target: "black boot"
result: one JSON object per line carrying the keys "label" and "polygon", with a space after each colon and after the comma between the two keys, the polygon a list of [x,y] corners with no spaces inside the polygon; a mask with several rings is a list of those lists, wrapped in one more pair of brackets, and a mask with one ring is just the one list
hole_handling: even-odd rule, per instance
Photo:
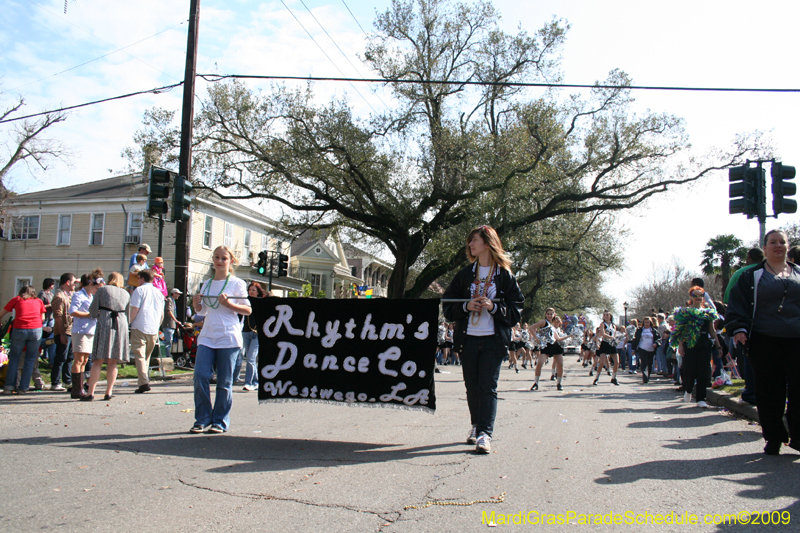
{"label": "black boot", "polygon": [[72,386],[70,390],[72,399],[79,399],[83,396],[83,392],[82,373],[76,373],[72,372]]}

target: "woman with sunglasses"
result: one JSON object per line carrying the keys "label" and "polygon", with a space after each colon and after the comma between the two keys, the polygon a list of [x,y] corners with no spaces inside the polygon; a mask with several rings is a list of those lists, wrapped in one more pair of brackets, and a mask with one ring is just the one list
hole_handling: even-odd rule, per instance
{"label": "woman with sunglasses", "polygon": [[692,390],[696,392],[697,407],[706,408],[706,391],[711,375],[711,355],[712,348],[720,349],[720,344],[713,322],[718,319],[718,315],[714,307],[707,307],[704,299],[705,293],[704,289],[698,286],[694,286],[689,289],[690,301],[686,307],[676,309],[674,315],[676,323],[670,341],[673,346],[683,358],[683,366],[681,370],[684,394],[683,402],[690,402],[692,398]]}
{"label": "woman with sunglasses", "polygon": [[92,366],[90,358],[93,348],[97,319],[90,316],[90,308],[94,295],[100,287],[105,285],[102,270],[97,269],[88,274],[84,274],[80,279],[81,289],[75,292],[70,303],[69,312],[73,318],[72,335],[72,346],[73,354],[71,399],[80,399],[84,396],[83,385],[83,372],[91,370]]}
{"label": "woman with sunglasses", "polygon": [[510,269],[511,263],[503,248],[496,230],[488,225],[471,230],[466,239],[467,257],[471,264],[460,271],[453,280],[444,294],[444,299],[458,299],[464,302],[448,302],[443,304],[444,317],[456,324],[454,335],[454,348],[460,355],[472,427],[466,443],[476,445],[476,453],[487,454],[491,452],[491,441],[497,406],[497,387],[501,366],[511,340],[511,329],[520,319],[524,297]]}
{"label": "woman with sunglasses", "polygon": [[[788,442],[791,448],[800,451],[800,267],[787,259],[788,236],[783,230],[772,230],[765,235],[764,246],[765,260],[753,268],[744,271],[730,293],[725,321],[725,330],[732,334],[735,343],[744,345],[753,370],[756,387],[756,403],[763,436],[766,442],[764,452],[769,455],[779,455],[782,443]],[[783,423],[784,410],[788,424],[788,433]]]}

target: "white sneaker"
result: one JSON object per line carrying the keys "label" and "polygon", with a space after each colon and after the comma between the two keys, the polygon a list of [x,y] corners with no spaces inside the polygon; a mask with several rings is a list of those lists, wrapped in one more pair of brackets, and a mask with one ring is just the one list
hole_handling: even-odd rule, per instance
{"label": "white sneaker", "polygon": [[471,445],[476,444],[477,440],[477,427],[473,425],[466,441],[466,443]]}
{"label": "white sneaker", "polygon": [[243,388],[244,391],[252,391],[256,388],[250,385],[245,385]]}
{"label": "white sneaker", "polygon": [[691,402],[692,396],[693,395],[689,392],[685,392],[685,393],[683,397],[683,401],[687,403]]}
{"label": "white sneaker", "polygon": [[708,406],[708,405],[704,400],[703,402],[702,400],[697,402],[697,407],[700,408],[707,408]]}
{"label": "white sneaker", "polygon": [[491,437],[484,433],[482,433],[478,436],[476,446],[476,453],[485,454],[489,454],[491,451]]}
{"label": "white sneaker", "polygon": [[60,384],[52,387],[51,386],[51,391],[63,392],[67,390]]}

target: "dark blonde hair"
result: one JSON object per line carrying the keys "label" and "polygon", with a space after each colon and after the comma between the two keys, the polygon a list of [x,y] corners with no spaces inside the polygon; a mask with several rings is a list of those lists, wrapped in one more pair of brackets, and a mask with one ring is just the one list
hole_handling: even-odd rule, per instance
{"label": "dark blonde hair", "polygon": [[504,250],[503,250],[501,241],[495,229],[488,225],[484,225],[470,231],[466,239],[467,246],[466,251],[468,260],[473,263],[478,259],[472,255],[468,245],[474,235],[479,234],[482,239],[489,249],[494,263],[500,267],[510,271],[511,267],[511,262]]}
{"label": "dark blonde hair", "polygon": [[121,288],[124,288],[124,279],[122,275],[118,272],[112,272],[108,278],[108,284]]}

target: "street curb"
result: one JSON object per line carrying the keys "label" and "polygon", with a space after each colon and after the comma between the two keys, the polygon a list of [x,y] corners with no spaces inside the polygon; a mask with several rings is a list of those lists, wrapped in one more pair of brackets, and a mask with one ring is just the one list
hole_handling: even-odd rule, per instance
{"label": "street curb", "polygon": [[740,403],[738,398],[723,392],[713,390],[709,388],[707,391],[707,398],[708,402],[714,405],[724,407],[736,414],[755,422],[759,422],[759,420],[756,406],[750,404],[745,402]]}

